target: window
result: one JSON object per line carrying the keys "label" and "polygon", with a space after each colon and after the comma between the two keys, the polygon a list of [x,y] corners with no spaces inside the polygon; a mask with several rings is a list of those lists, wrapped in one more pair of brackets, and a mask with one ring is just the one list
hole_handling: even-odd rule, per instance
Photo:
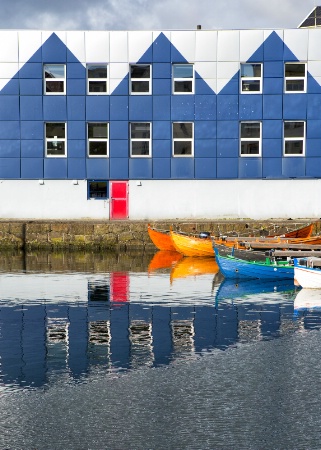
{"label": "window", "polygon": [[241,122],[240,127],[240,156],[261,156],[261,122]]}
{"label": "window", "polygon": [[151,123],[130,123],[130,134],[131,138],[130,145],[130,153],[132,157],[147,157],[151,156]]}
{"label": "window", "polygon": [[88,157],[107,157],[109,153],[108,130],[108,123],[87,123],[88,149]]}
{"label": "window", "polygon": [[139,94],[137,95],[146,94],[151,94],[151,67],[148,63],[144,65],[142,64],[140,65],[130,65],[130,78],[131,76],[130,84],[130,88],[131,94]]}
{"label": "window", "polygon": [[173,69],[173,94],[190,94],[194,93],[194,68],[192,64],[173,64],[172,71]]}
{"label": "window", "polygon": [[91,180],[89,181],[88,182],[88,198],[91,199],[91,198],[96,199],[108,199],[109,195],[108,188],[108,181],[102,180]]}
{"label": "window", "polygon": [[285,63],[285,92],[293,93],[302,92],[306,92],[306,63]]}
{"label": "window", "polygon": [[305,121],[284,121],[284,156],[293,155],[299,155],[303,156],[305,153]]}
{"label": "window", "polygon": [[241,83],[241,93],[262,93],[262,64],[258,63],[245,63],[241,65],[240,69],[241,79],[240,77]]}
{"label": "window", "polygon": [[178,157],[193,156],[194,147],[193,142],[193,122],[174,122],[173,125],[173,156]]}
{"label": "window", "polygon": [[66,70],[65,65],[61,64],[44,64],[44,93],[47,95],[65,95],[66,74]]}
{"label": "window", "polygon": [[46,147],[46,156],[58,157],[62,157],[66,156],[66,123],[45,123]]}
{"label": "window", "polygon": [[87,64],[87,91],[89,95],[93,95],[106,94],[108,91],[108,71],[107,64]]}

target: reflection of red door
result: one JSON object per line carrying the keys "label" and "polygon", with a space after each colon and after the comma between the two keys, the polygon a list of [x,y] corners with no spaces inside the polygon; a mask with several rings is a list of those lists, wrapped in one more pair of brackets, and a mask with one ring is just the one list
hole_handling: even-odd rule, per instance
{"label": "reflection of red door", "polygon": [[128,219],[128,181],[110,181],[110,219]]}
{"label": "reflection of red door", "polygon": [[110,272],[110,301],[118,303],[129,302],[129,276],[128,272]]}

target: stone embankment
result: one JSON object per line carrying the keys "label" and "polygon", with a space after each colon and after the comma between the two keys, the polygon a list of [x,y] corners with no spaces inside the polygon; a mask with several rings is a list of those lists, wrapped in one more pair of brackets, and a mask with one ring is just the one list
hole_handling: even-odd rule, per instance
{"label": "stone embankment", "polygon": [[[149,238],[147,231],[147,221],[111,221],[102,222],[85,220],[80,221],[0,221],[0,248],[33,249],[54,249],[122,250],[136,249],[141,250],[151,250],[155,249]],[[173,221],[152,221],[150,225],[160,230],[167,230],[172,226],[174,230],[182,231],[187,233],[208,231],[217,236],[221,235],[232,236],[259,236],[271,234],[281,234],[303,226],[311,222],[307,220],[261,221],[244,220],[232,221],[228,220],[222,221],[208,221],[204,220],[190,221],[179,220]],[[320,221],[315,223],[314,235],[321,233]]]}

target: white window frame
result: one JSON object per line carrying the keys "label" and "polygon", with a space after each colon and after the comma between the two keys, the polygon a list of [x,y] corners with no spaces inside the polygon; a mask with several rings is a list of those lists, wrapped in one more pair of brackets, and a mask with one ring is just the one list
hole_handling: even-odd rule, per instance
{"label": "white window frame", "polygon": [[[45,137],[45,156],[49,158],[66,158],[67,156],[67,123],[65,122],[51,121],[53,122],[45,122],[45,129],[44,133]],[[51,137],[47,137],[47,125],[49,125],[50,124],[64,124],[64,138],[58,138],[57,136]],[[50,143],[51,142],[63,142],[64,144],[64,153],[63,155],[55,154],[48,154],[48,143]]]}
{"label": "white window frame", "polygon": [[[129,86],[131,96],[132,95],[151,95],[152,91],[152,65],[147,63],[145,64],[141,63],[143,64],[130,64],[129,71],[130,77],[130,81]],[[131,68],[135,66],[149,66],[149,77],[142,77],[138,78],[134,77],[131,76]],[[132,88],[132,82],[140,83],[147,82],[148,82],[148,91],[144,92],[145,91],[137,92],[133,91]]]}
{"label": "white window frame", "polygon": [[[286,157],[305,157],[306,145],[306,121],[302,120],[287,120],[283,122],[283,156]],[[302,136],[285,137],[285,124],[287,123],[303,123],[304,127],[303,126],[304,135]],[[287,153],[285,152],[286,142],[290,142],[293,141],[299,141],[303,143],[302,148],[302,153],[298,154],[299,153]]]}
{"label": "white window frame", "polygon": [[[240,92],[243,94],[261,94],[263,90],[263,64],[261,63],[241,63],[240,68]],[[246,75],[242,76],[242,67],[245,66],[254,66],[252,65],[259,66],[260,66],[260,71],[261,75],[259,77],[255,76],[248,76]],[[259,90],[249,90],[245,89],[246,82],[250,83],[252,82],[256,82],[259,81],[259,86],[260,86]]]}
{"label": "white window frame", "polygon": [[[90,121],[91,122],[87,122],[87,154],[88,158],[108,158],[109,156],[109,124],[108,122]],[[106,125],[107,131],[107,137],[105,138],[100,138],[94,137],[90,138],[89,135],[89,126],[95,124],[99,124]],[[106,144],[106,155],[94,155],[90,154],[90,143],[93,142],[105,142]]]}
{"label": "white window frame", "polygon": [[[150,122],[145,121],[143,122],[130,122],[130,131],[129,129],[130,135],[130,157],[133,158],[151,158],[152,156],[152,123]],[[148,124],[149,126],[149,137],[132,138],[132,125],[136,124],[134,125],[144,124]],[[133,142],[148,142],[149,151],[148,155],[134,155],[132,150]]]}
{"label": "white window frame", "polygon": [[[45,63],[43,65],[43,73],[44,91],[44,95],[66,95],[66,64]],[[46,75],[46,66],[60,66],[64,68],[64,77],[51,78],[47,78]],[[63,91],[57,91],[47,92],[47,82],[63,82]]]}
{"label": "white window frame", "polygon": [[[107,63],[87,63],[86,68],[87,88],[87,95],[107,95],[109,91],[108,80],[108,74],[109,68]],[[88,70],[90,66],[98,66],[105,67],[107,72],[107,77],[89,77],[88,72]],[[98,91],[90,91],[90,83],[93,82],[105,82],[106,87],[106,91],[102,92]]]}
{"label": "white window frame", "polygon": [[[306,62],[296,61],[298,62],[285,62],[284,65],[284,92],[287,93],[291,94],[302,93],[306,93],[307,83],[307,66]],[[300,77],[301,76],[296,76],[290,77],[292,76],[286,76],[286,67],[290,65],[304,65],[305,69],[305,75]],[[304,86],[303,90],[287,90],[287,81],[295,81],[295,80],[304,82]]]}
{"label": "white window frame", "polygon": [[[240,124],[240,146],[239,151],[240,157],[261,157],[262,155],[262,122],[260,121],[241,121]],[[242,137],[242,124],[259,124],[260,137]],[[259,152],[255,154],[254,153],[252,154],[242,153],[242,143],[245,142],[255,142],[259,144]]]}
{"label": "white window frame", "polygon": [[[195,73],[194,64],[188,63],[173,63],[172,66],[172,91],[173,95],[193,95],[195,90]],[[191,78],[189,77],[175,77],[174,75],[174,71],[176,66],[188,66],[192,67],[192,69],[193,73]],[[175,88],[175,83],[178,82],[184,82],[186,81],[191,81],[192,85],[192,87],[191,91],[176,91]]]}
{"label": "white window frame", "polygon": [[[189,121],[176,121],[172,123],[172,156],[176,158],[179,158],[194,157],[194,123]],[[174,128],[175,124],[184,124],[184,123],[193,125],[192,126],[192,137],[190,138],[180,138],[174,137]],[[175,154],[175,142],[190,142],[191,144],[191,154]]]}

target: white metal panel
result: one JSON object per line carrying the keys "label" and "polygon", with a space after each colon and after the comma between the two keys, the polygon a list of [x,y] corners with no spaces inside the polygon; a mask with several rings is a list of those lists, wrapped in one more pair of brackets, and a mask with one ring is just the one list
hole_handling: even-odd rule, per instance
{"label": "white metal panel", "polygon": [[127,32],[125,31],[114,31],[110,32],[110,62],[123,62],[128,61],[128,41]]}
{"label": "white metal panel", "polygon": [[0,31],[0,40],[1,44],[0,49],[0,62],[14,62],[18,61],[18,31]]}
{"label": "white metal panel", "polygon": [[240,61],[240,34],[239,30],[219,30],[218,33],[217,56],[217,61]]}
{"label": "white metal panel", "polygon": [[195,40],[195,61],[216,61],[217,55],[217,31],[206,31],[198,30],[195,35],[196,39]]}
{"label": "white metal panel", "polygon": [[173,46],[177,49],[188,62],[195,62],[195,31],[171,31],[171,42]]}
{"label": "white metal panel", "polygon": [[220,93],[220,91],[232,80],[229,78],[218,78],[216,82],[216,89],[217,89],[216,93]]}
{"label": "white metal panel", "polygon": [[321,86],[321,76],[314,76],[314,80]]}
{"label": "white metal panel", "polygon": [[150,31],[129,31],[128,34],[128,56],[129,62],[133,63],[137,62],[152,44],[153,42],[153,33]]}
{"label": "white metal panel", "polygon": [[218,62],[217,65],[217,78],[220,79],[230,79],[238,72],[240,68],[240,64],[237,60],[233,62]]}
{"label": "white metal panel", "polygon": [[94,62],[108,62],[110,58],[109,57],[109,32],[105,31],[86,31],[85,34],[85,57],[87,63]]}
{"label": "white metal panel", "polygon": [[85,36],[83,31],[68,31],[67,34],[67,46],[68,48],[74,55],[79,61],[84,63],[86,59],[85,56]]}
{"label": "white metal panel", "polygon": [[205,79],[206,78],[216,79],[217,63],[213,61],[214,62],[195,62],[194,66],[196,71],[198,72],[201,77]]}
{"label": "white metal panel", "polygon": [[19,48],[19,62],[26,63],[42,45],[42,35],[41,31],[21,30],[18,32]]}
{"label": "white metal panel", "polygon": [[42,44],[44,44],[54,33],[66,46],[66,32],[64,31],[42,31]]}
{"label": "white metal panel", "polygon": [[[2,90],[7,84],[8,83],[10,82],[12,78],[8,79],[1,79],[0,77],[0,90]],[[15,74],[11,75],[14,76],[14,75]]]}
{"label": "white metal panel", "polygon": [[110,71],[109,71],[111,80],[112,79],[121,79],[128,74],[129,70],[129,64],[127,63],[114,63],[110,64]]}
{"label": "white metal panel", "polygon": [[321,60],[321,44],[320,46],[321,38],[321,29],[311,29],[307,31],[309,31],[308,52],[308,60]]}
{"label": "white metal panel", "polygon": [[321,77],[321,60],[317,61],[313,61],[308,61],[307,68],[308,72],[315,78],[317,77]]}
{"label": "white metal panel", "polygon": [[240,30],[240,59],[242,62],[246,62],[258,49],[264,42],[264,35],[263,30]]}
{"label": "white metal panel", "polygon": [[306,61],[308,57],[308,41],[309,35],[307,29],[289,29],[284,31],[284,42],[287,47],[291,50],[298,60],[302,61]]}
{"label": "white metal panel", "polygon": [[11,78],[18,72],[19,68],[18,62],[14,62],[16,63],[0,63],[0,78],[3,79],[9,79]]}
{"label": "white metal panel", "polygon": [[[123,80],[123,78],[111,78],[109,81],[109,88],[110,94],[113,94],[114,91],[119,85]],[[127,74],[126,72],[125,76]]]}

